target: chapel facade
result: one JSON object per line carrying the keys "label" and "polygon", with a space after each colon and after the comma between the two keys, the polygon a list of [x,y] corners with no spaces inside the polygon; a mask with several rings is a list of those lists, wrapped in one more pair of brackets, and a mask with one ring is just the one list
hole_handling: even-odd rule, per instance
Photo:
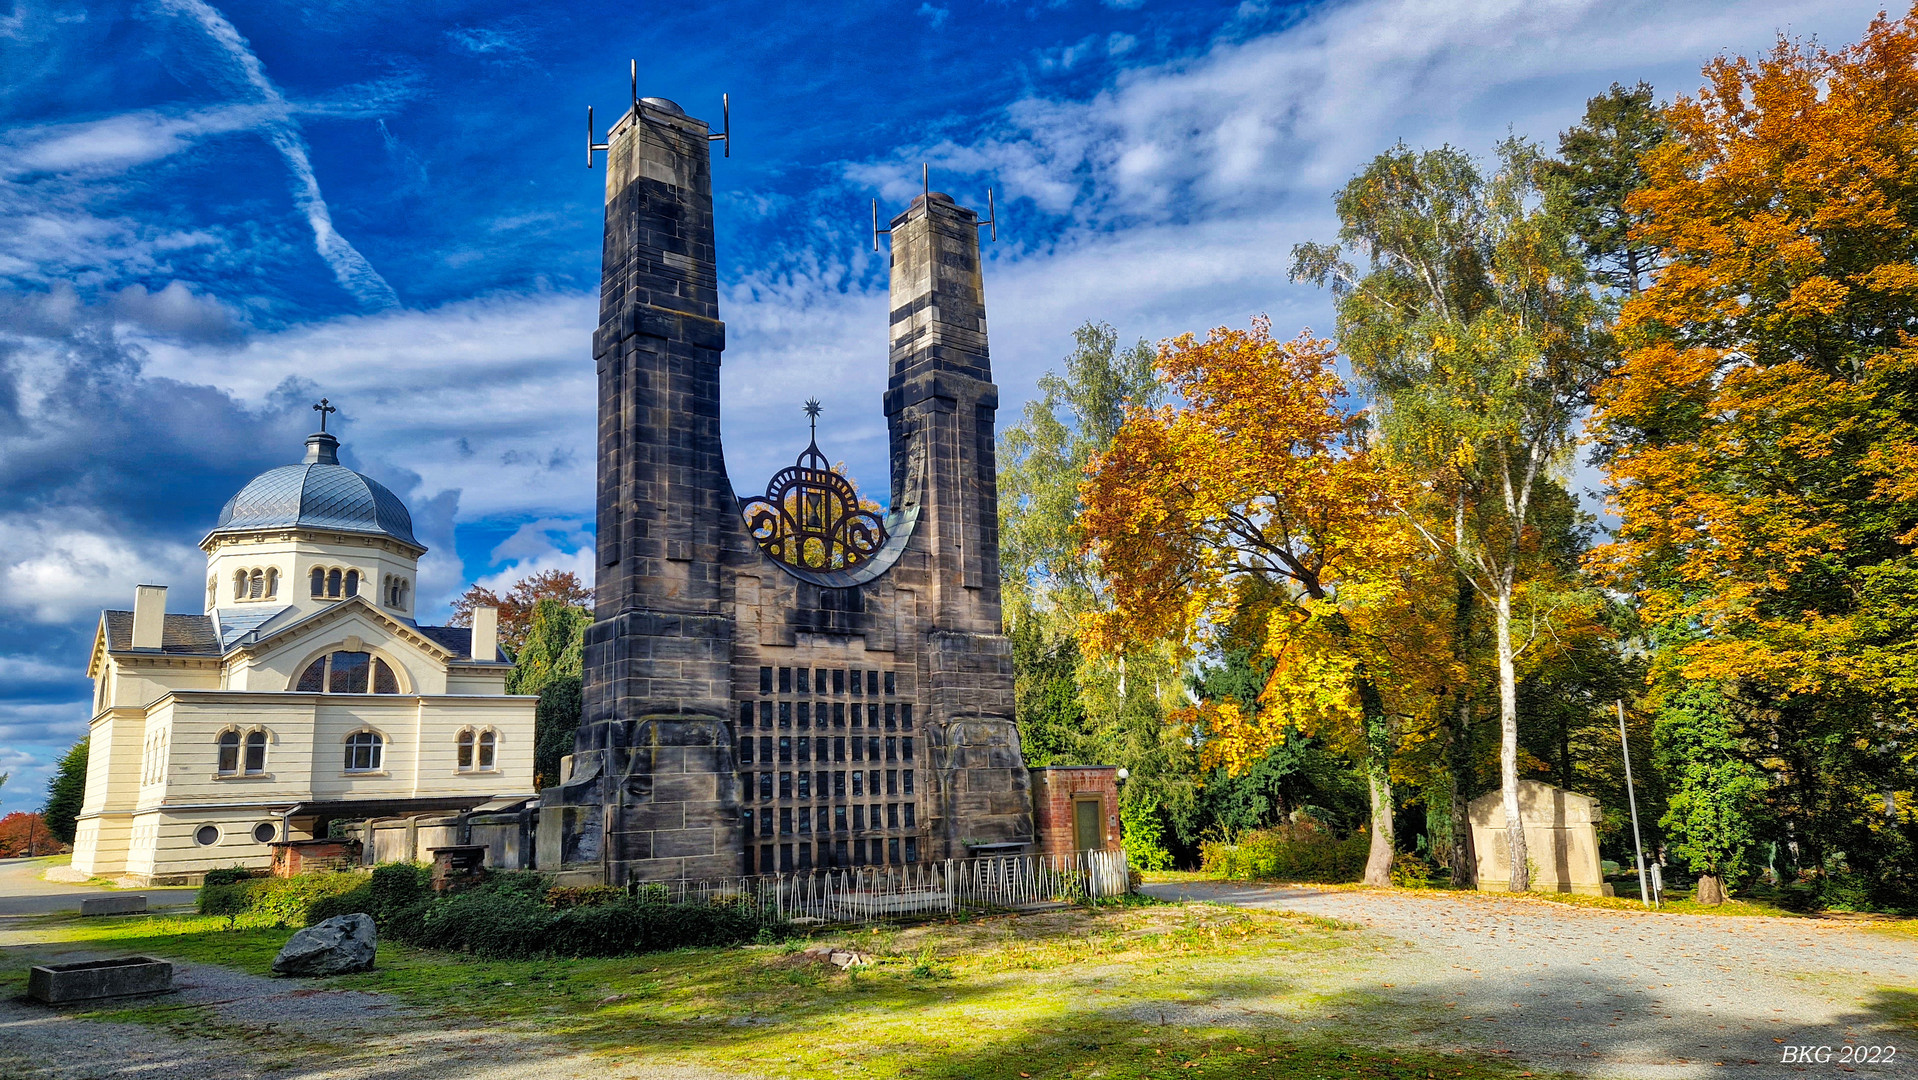
{"label": "chapel facade", "polygon": [[883,514],[863,502],[813,442],[760,491],[738,493],[727,475],[720,435],[719,367],[726,338],[718,307],[708,127],[668,100],[644,98],[608,134],[601,320],[593,339],[599,399],[596,620],[586,635],[584,713],[562,784],[541,793],[538,866],[614,883],[796,872],[829,867],[897,867],[978,853],[1026,850],[1033,842],[1031,788],[1013,719],[1012,651],[1001,631],[994,427],[998,398],[990,370],[976,214],[930,191],[891,221],[891,334],[884,408],[890,435],[890,502]]}
{"label": "chapel facade", "polygon": [[414,618],[418,561],[427,549],[414,537],[409,510],[388,488],[338,463],[338,438],[323,431],[308,437],[305,460],[263,473],[228,501],[201,545],[207,556],[204,610],[199,614],[168,614],[165,586],[139,585],[133,609],[102,612],[88,669],[95,686],[86,787],[75,838],[74,871],[153,883],[192,883],[214,867],[268,867],[274,842],[325,837],[332,822],[465,809],[533,794],[534,698],[504,693],[510,664],[497,647],[496,611],[481,609],[470,628],[420,625]]}

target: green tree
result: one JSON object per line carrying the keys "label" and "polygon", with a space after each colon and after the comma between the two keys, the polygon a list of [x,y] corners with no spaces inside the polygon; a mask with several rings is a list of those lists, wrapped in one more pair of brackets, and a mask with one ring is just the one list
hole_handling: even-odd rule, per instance
{"label": "green tree", "polygon": [[1566,223],[1582,247],[1592,278],[1621,293],[1635,296],[1657,267],[1657,248],[1641,236],[1635,238],[1630,230],[1644,218],[1627,207],[1628,198],[1645,184],[1647,175],[1643,159],[1672,136],[1671,126],[1650,85],[1641,81],[1630,89],[1614,83],[1608,93],[1589,99],[1582,123],[1561,134],[1558,160],[1541,162],[1546,208]]}
{"label": "green tree", "polygon": [[1703,904],[1720,904],[1739,882],[1756,835],[1752,818],[1767,784],[1745,755],[1745,747],[1727,700],[1714,683],[1692,683],[1673,694],[1659,711],[1654,730],[1654,760],[1669,785],[1668,808],[1660,823],[1673,843],[1673,849],[1699,876],[1696,899]]}
{"label": "green tree", "polygon": [[88,761],[89,739],[83,737],[62,756],[49,780],[47,801],[42,812],[42,817],[49,832],[65,844],[73,844],[78,817],[84,799]]}
{"label": "green tree", "polygon": [[572,752],[573,738],[581,719],[584,634],[593,620],[590,612],[559,598],[538,599],[529,612],[525,637],[508,680],[508,693],[538,695],[535,722],[535,777],[539,787],[557,783],[560,757]]}
{"label": "green tree", "polygon": [[1041,767],[1074,759],[1085,730],[1085,708],[1077,679],[1080,657],[1076,639],[1069,632],[1048,635],[1042,619],[1030,614],[1013,622],[1008,632],[1013,646],[1016,714],[1024,756],[1030,766]]}
{"label": "green tree", "polygon": [[[1605,323],[1568,224],[1542,206],[1542,158],[1536,146],[1515,138],[1499,144],[1496,172],[1485,177],[1472,157],[1449,146],[1417,154],[1400,145],[1380,155],[1336,195],[1341,243],[1296,246],[1294,277],[1334,289],[1340,345],[1378,409],[1382,448],[1389,457],[1425,478],[1425,493],[1440,510],[1407,513],[1431,547],[1492,610],[1500,722],[1500,780],[1507,817],[1512,891],[1529,888],[1524,834],[1516,803],[1519,771],[1517,661],[1558,604],[1536,573],[1534,515],[1541,491],[1566,464],[1575,445],[1575,427],[1597,374]],[[1363,273],[1346,258],[1347,251],[1368,261]]]}

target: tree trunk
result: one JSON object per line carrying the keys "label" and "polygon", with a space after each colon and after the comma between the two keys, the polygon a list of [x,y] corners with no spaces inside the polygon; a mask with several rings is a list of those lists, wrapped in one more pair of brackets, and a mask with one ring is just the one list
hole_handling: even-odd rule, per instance
{"label": "tree trunk", "polygon": [[1453,853],[1451,868],[1451,883],[1455,888],[1470,889],[1477,885],[1476,858],[1469,821],[1469,791],[1475,782],[1471,760],[1471,731],[1473,716],[1469,698],[1462,695],[1452,749],[1451,822]]}
{"label": "tree trunk", "polygon": [[1715,875],[1702,875],[1697,881],[1696,902],[1703,905],[1719,905],[1726,902],[1727,896],[1723,887],[1722,879]]}
{"label": "tree trunk", "polygon": [[1511,589],[1508,582],[1502,582],[1495,604],[1496,624],[1496,644],[1499,673],[1501,735],[1500,767],[1502,799],[1506,822],[1510,868],[1509,890],[1515,892],[1527,891],[1530,885],[1527,847],[1519,808],[1517,767],[1518,745],[1515,663],[1511,637]]}
{"label": "tree trunk", "polygon": [[1385,714],[1382,696],[1368,677],[1360,676],[1357,687],[1367,745],[1366,766],[1372,813],[1370,845],[1363,884],[1385,887],[1391,886],[1391,869],[1395,854],[1394,802],[1390,774],[1390,759],[1392,744],[1391,722]]}

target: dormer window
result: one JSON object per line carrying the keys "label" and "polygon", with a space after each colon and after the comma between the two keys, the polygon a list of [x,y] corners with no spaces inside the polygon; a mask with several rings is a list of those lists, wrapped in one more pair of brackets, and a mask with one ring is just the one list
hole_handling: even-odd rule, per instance
{"label": "dormer window", "polygon": [[385,661],[366,652],[340,651],[315,658],[301,674],[295,686],[295,692],[345,694],[397,694],[401,691],[394,671]]}

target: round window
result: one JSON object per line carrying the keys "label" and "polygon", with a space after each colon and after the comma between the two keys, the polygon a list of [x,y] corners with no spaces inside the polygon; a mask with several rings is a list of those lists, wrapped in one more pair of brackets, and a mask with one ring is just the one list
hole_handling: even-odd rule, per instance
{"label": "round window", "polygon": [[220,831],[217,826],[209,824],[199,827],[195,834],[195,842],[202,846],[212,846],[220,840]]}
{"label": "round window", "polygon": [[252,834],[255,841],[259,843],[269,843],[274,840],[277,832],[276,826],[269,822],[263,822],[256,825]]}

